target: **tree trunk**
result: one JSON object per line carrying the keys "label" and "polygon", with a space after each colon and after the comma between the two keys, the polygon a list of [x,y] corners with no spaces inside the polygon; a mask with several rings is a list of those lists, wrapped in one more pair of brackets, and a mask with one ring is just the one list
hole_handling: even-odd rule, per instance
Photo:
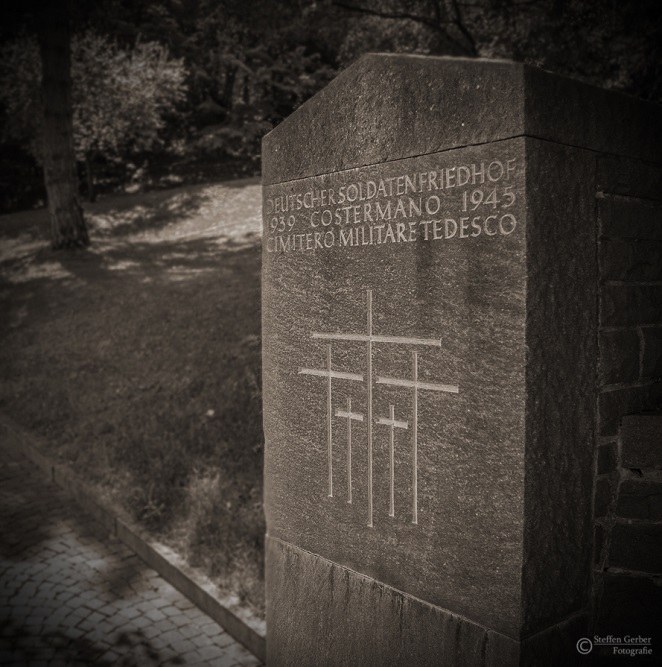
{"label": "tree trunk", "polygon": [[70,45],[69,8],[67,0],[52,0],[47,9],[42,9],[38,26],[38,36],[42,66],[43,148],[43,164],[51,226],[53,248],[81,247],[89,245],[89,238],[79,199],[75,156],[73,146],[73,121],[71,99]]}

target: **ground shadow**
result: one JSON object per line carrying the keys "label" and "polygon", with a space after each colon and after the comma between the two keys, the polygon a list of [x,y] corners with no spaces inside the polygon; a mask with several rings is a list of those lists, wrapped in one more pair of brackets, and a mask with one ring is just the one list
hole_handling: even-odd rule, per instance
{"label": "ground shadow", "polygon": [[88,225],[92,236],[116,238],[139,234],[147,230],[155,232],[165,227],[196,216],[206,206],[211,204],[210,187],[198,186],[169,192],[152,192],[138,196],[130,195],[115,198],[110,202],[91,208],[87,214]]}
{"label": "ground shadow", "polygon": [[[185,187],[134,195],[116,196],[86,207],[85,214],[92,244],[89,250],[92,256],[103,254],[110,248],[119,249],[123,244],[146,243],[152,244],[202,236],[215,237],[219,243],[243,244],[260,236],[260,191],[259,180],[253,178],[221,183]],[[50,249],[50,224],[47,209],[42,209],[0,216],[0,237],[4,240],[0,249],[0,275],[10,282],[25,281],[20,276],[29,265],[54,262],[67,262],[72,255],[83,254],[64,250],[53,253]],[[37,275],[48,275],[43,269]]]}
{"label": "ground shadow", "polygon": [[[0,558],[7,562],[23,563],[38,555],[41,548],[48,548],[48,542],[57,538],[64,521],[71,526],[75,535],[86,541],[96,540],[103,551],[109,536],[108,529],[82,510],[75,501],[69,498],[30,461],[15,453],[11,453],[11,461],[3,461],[0,477]],[[139,580],[144,572],[151,569],[141,560],[134,555],[125,567],[113,567],[108,571],[95,572],[89,584],[109,593],[116,599],[122,599],[125,593],[132,589],[132,583]],[[0,592],[0,601],[4,601],[5,592]],[[115,563],[114,555],[110,554],[110,562]],[[7,456],[6,450],[0,450],[6,460]]]}
{"label": "ground shadow", "polygon": [[0,483],[0,532],[2,536],[0,543],[0,555],[3,559],[20,562],[24,559],[26,553],[52,538],[51,519],[58,518],[57,506],[44,503],[43,484],[49,486],[49,482],[44,482],[34,466],[25,459],[14,458],[14,460],[3,465],[3,474]]}
{"label": "ground shadow", "polygon": [[[227,522],[246,545],[224,544],[231,557],[256,559],[252,532],[263,533],[260,474],[262,466],[260,248],[259,186],[252,182],[253,188],[223,185],[220,195],[184,198],[170,206],[157,202],[152,226],[148,215],[136,226],[120,224],[94,236],[89,251],[52,253],[44,241],[42,247],[0,262],[0,340],[0,371],[5,381],[0,388],[0,408],[43,438],[48,455],[83,475],[95,488],[112,489],[114,500],[159,537],[185,509],[185,500],[194,491],[195,467],[214,478],[214,470],[233,466],[224,479],[224,492],[230,494],[232,511],[218,493],[218,506],[209,504],[209,495],[194,498],[205,531],[218,530],[219,523]],[[120,576],[108,585],[117,593],[125,585]],[[225,197],[222,211],[213,207]],[[198,541],[208,543],[210,535],[203,535]]]}
{"label": "ground shadow", "polygon": [[71,666],[122,667],[137,667],[163,665],[183,665],[185,660],[178,656],[167,658],[161,655],[142,631],[120,632],[100,643],[83,636],[72,636],[71,630],[64,627],[46,632],[37,625],[30,625],[30,619],[5,617],[0,619],[0,662],[8,667],[12,665],[16,667],[40,663],[46,664],[57,661]]}

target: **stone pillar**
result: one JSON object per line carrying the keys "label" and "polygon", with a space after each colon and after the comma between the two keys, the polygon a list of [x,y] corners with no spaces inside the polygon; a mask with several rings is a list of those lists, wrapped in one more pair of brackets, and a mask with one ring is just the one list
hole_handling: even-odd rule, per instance
{"label": "stone pillar", "polygon": [[267,535],[268,665],[523,665],[577,657],[576,643],[589,632],[592,598],[594,468],[597,446],[599,275],[596,200],[605,157],[661,163],[662,125],[657,107],[509,62],[373,54],[356,62],[264,139],[263,366]]}

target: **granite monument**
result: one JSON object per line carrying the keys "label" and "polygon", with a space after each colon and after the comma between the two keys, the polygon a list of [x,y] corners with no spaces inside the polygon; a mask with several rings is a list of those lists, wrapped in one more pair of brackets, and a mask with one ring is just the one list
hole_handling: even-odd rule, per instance
{"label": "granite monument", "polygon": [[[576,643],[592,630],[594,546],[594,469],[602,427],[599,404],[600,261],[596,205],[609,180],[627,178],[634,167],[657,179],[662,155],[660,113],[652,106],[512,62],[370,54],[352,66],[263,140],[263,365],[267,539],[268,665],[498,665],[553,664],[577,652]],[[658,384],[646,401],[662,395]]]}

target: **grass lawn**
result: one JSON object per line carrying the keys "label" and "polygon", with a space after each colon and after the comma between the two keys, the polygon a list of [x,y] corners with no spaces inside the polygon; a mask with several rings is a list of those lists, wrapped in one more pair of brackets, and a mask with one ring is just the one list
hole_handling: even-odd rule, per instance
{"label": "grass lawn", "polygon": [[0,216],[0,410],[47,439],[51,456],[66,462],[109,499],[194,565],[201,568],[227,592],[234,592],[259,615],[264,612],[262,481],[263,442],[261,405],[260,282],[261,189],[257,178],[104,199],[85,208],[93,245],[88,251],[50,251],[48,217],[44,210]]}

